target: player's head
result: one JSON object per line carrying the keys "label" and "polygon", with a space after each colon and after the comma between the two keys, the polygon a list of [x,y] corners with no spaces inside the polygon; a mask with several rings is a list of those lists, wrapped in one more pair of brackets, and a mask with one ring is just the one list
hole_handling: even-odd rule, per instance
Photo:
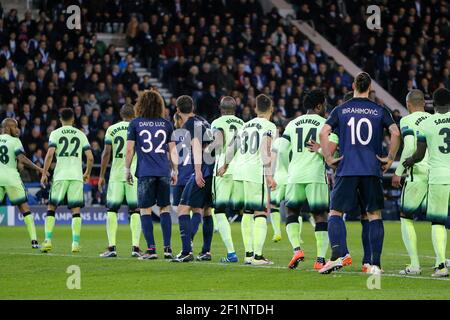
{"label": "player's head", "polygon": [[2,122],[1,124],[2,130],[4,134],[8,134],[14,137],[19,137],[20,135],[20,130],[18,126],[18,124],[16,120],[12,118],[5,118]]}
{"label": "player's head", "polygon": [[181,95],[183,96],[178,97],[176,101],[176,105],[177,109],[178,112],[184,114],[190,114],[194,112],[194,104],[193,100],[190,96],[186,95]]}
{"label": "player's head", "polygon": [[359,94],[369,94],[371,86],[371,78],[369,74],[365,72],[360,72],[356,77],[352,85],[354,91]]}
{"label": "player's head", "polygon": [[222,114],[225,115],[233,115],[235,114],[236,104],[237,106],[236,101],[233,97],[229,96],[226,96],[222,98],[220,102],[220,109]]}
{"label": "player's head", "polygon": [[449,90],[445,88],[437,88],[433,94],[433,97],[435,112],[440,113],[446,113],[450,111],[450,90]]}
{"label": "player's head", "polygon": [[74,121],[74,113],[72,108],[64,108],[61,110],[60,117],[61,123],[64,125],[73,125]]}
{"label": "player's head", "polygon": [[412,89],[407,95],[406,100],[406,104],[409,112],[413,112],[419,110],[423,111],[424,109],[425,103],[425,99],[424,95],[422,91],[417,89]]}
{"label": "player's head", "polygon": [[271,116],[273,112],[273,102],[271,98],[264,94],[261,94],[256,97],[256,114],[259,116]]}
{"label": "player's head", "polygon": [[135,107],[134,105],[135,116],[150,119],[155,119],[164,117],[164,112],[165,104],[163,99],[161,95],[156,90],[150,89],[152,90],[146,90],[140,93],[136,102]]}
{"label": "player's head", "polygon": [[127,103],[123,105],[120,110],[120,115],[123,120],[130,121],[135,118],[135,113],[134,106],[130,104]]}
{"label": "player's head", "polygon": [[321,116],[325,116],[326,104],[326,98],[325,94],[322,90],[318,89],[314,89],[307,93],[304,98],[303,103],[304,107],[309,111],[311,111]]}
{"label": "player's head", "polygon": [[343,98],[343,101],[346,102],[351,99],[353,98],[354,94],[354,92],[352,91],[350,91],[346,93]]}
{"label": "player's head", "polygon": [[178,112],[176,112],[173,117],[174,125],[175,128],[178,129],[182,127],[183,125],[183,119]]}

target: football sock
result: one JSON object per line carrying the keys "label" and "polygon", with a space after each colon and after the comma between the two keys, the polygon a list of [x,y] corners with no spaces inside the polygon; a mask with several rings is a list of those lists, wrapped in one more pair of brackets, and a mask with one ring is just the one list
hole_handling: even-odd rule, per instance
{"label": "football sock", "polygon": [[117,218],[117,213],[115,212],[107,212],[107,221],[106,223],[107,233],[109,245],[111,247],[116,245],[116,237],[118,225]]}
{"label": "football sock", "polygon": [[343,245],[341,244],[342,234],[342,226],[341,222],[342,218],[341,216],[333,215],[329,217],[328,222],[328,232],[329,240],[331,245],[332,253],[331,260],[334,261],[339,258],[343,256]]}
{"label": "football sock", "polygon": [[143,234],[147,244],[147,249],[155,249],[155,245],[153,229],[153,223],[151,214],[147,214],[149,215],[141,215],[141,221]]}
{"label": "football sock", "polygon": [[317,257],[321,258],[325,258],[326,256],[327,251],[329,243],[328,235],[328,231],[327,230],[328,226],[327,222],[318,222],[317,224],[316,222],[315,233],[316,243],[317,253]]}
{"label": "football sock", "polygon": [[53,231],[55,224],[55,212],[50,210],[47,213],[45,221],[45,240],[47,240],[51,241],[53,235]]}
{"label": "football sock", "polygon": [[381,267],[381,258],[384,236],[384,227],[382,219],[377,219],[369,222],[369,234],[370,244],[372,255],[372,260],[371,265],[375,265]]}
{"label": "football sock", "polygon": [[299,227],[299,237],[301,243],[302,241],[301,237],[303,222],[303,217],[300,215],[299,214],[297,221],[298,219]]}
{"label": "football sock", "polygon": [[275,235],[281,235],[281,225],[280,227],[281,222],[281,218],[279,208],[272,208],[271,211],[271,222],[273,230]]}
{"label": "football sock", "polygon": [[37,240],[36,230],[33,216],[30,211],[23,213],[24,221],[26,225],[30,238],[30,240]]}
{"label": "football sock", "polygon": [[416,269],[420,268],[420,264],[418,255],[417,244],[417,239],[413,221],[412,219],[400,218],[401,224],[401,229],[402,237],[404,244],[406,248],[411,261],[411,267]]}
{"label": "football sock", "polygon": [[253,242],[254,246],[254,250],[255,256],[262,256],[262,253],[267,233],[267,217],[265,216],[257,216],[254,220]]}
{"label": "football sock", "polygon": [[73,242],[78,243],[80,242],[81,226],[82,221],[81,218],[80,214],[79,213],[77,214],[73,214],[72,219],[72,238]]}
{"label": "football sock", "polygon": [[193,240],[198,230],[199,226],[201,222],[202,215],[199,213],[197,213],[193,212],[190,220],[191,222],[191,240]]}
{"label": "football sock", "polygon": [[432,240],[433,246],[436,256],[436,262],[435,266],[438,267],[440,264],[445,263],[446,259],[445,257],[447,240],[447,233],[446,229],[444,225],[433,224],[432,227]]}
{"label": "football sock", "polygon": [[291,215],[287,217],[286,224],[286,230],[288,237],[289,240],[294,250],[300,247],[300,230],[299,232],[300,225],[296,216],[295,215]]}
{"label": "football sock", "polygon": [[253,252],[253,229],[254,221],[253,214],[244,213],[242,217],[241,225],[241,229],[245,251],[246,252]]}
{"label": "football sock", "polygon": [[172,222],[170,212],[164,212],[160,213],[160,221],[163,237],[164,247],[170,247],[171,245],[171,238]]}
{"label": "football sock", "polygon": [[371,262],[371,255],[369,235],[369,220],[361,220],[362,230],[361,236],[362,238],[363,249],[364,253],[363,257],[362,264],[370,264]]}
{"label": "football sock", "polygon": [[227,253],[231,253],[235,252],[234,246],[232,238],[231,229],[230,224],[227,218],[225,213],[215,213],[215,215],[217,223],[218,230],[224,244],[227,250]]}
{"label": "football sock", "polygon": [[342,253],[341,251],[342,257],[349,253],[347,245],[347,233],[345,221],[342,217],[339,221],[340,221],[341,229],[341,239],[340,241],[342,248],[341,247]]}
{"label": "football sock", "polygon": [[142,227],[140,216],[141,215],[137,212],[133,212],[130,216],[130,227],[132,238],[132,246],[137,247],[141,246],[140,245],[140,238]]}
{"label": "football sock", "polygon": [[180,233],[182,244],[182,254],[187,255],[185,254],[190,254],[192,250],[191,245],[191,219],[189,215],[180,215],[178,219],[179,219],[179,223]]}
{"label": "football sock", "polygon": [[212,216],[204,216],[203,219],[203,244],[202,253],[205,253],[210,252],[211,248],[211,244],[213,236],[214,230],[213,220]]}

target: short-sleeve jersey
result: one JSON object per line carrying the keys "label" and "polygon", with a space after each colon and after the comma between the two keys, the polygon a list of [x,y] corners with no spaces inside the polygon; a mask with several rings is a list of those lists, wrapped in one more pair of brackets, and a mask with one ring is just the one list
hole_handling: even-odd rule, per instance
{"label": "short-sleeve jersey", "polygon": [[443,114],[436,113],[421,122],[419,126],[418,140],[426,140],[428,153],[429,177],[429,184],[450,184],[450,112]]}
{"label": "short-sleeve jersey", "polygon": [[82,157],[84,152],[90,148],[89,142],[85,134],[80,130],[71,126],[63,126],[51,132],[49,139],[49,147],[55,147],[56,165],[53,176],[53,181],[68,180],[74,180],[83,181],[83,176]]}
{"label": "short-sleeve jersey", "polygon": [[[185,138],[186,143],[190,146],[191,151],[191,155],[193,156],[192,147],[192,140],[197,139],[201,142],[203,151],[213,140],[213,135],[210,124],[203,118],[197,115],[191,117],[184,123],[182,128],[186,130],[187,134]],[[212,154],[204,152],[202,154],[202,173],[204,177],[212,176],[215,160]],[[193,157],[191,162],[195,163],[195,159]]]}
{"label": "short-sleeve jersey", "polygon": [[382,144],[384,136],[384,129],[390,127],[394,122],[390,113],[385,107],[379,105],[367,98],[352,98],[334,109],[331,113],[326,122],[339,137],[340,154],[343,158],[338,165],[336,173],[337,176],[382,176],[381,165],[376,156],[382,156]]}
{"label": "short-sleeve jersey", "polygon": [[262,144],[266,137],[275,138],[277,130],[275,124],[268,120],[263,118],[255,118],[244,124],[244,125],[239,134],[240,148],[236,152],[236,159],[233,159],[235,168],[233,172],[233,179],[240,181],[247,181],[259,183],[264,183],[264,165],[268,165],[270,163],[264,163],[263,161],[261,149]]}
{"label": "short-sleeve jersey", "polygon": [[6,186],[21,185],[21,180],[20,175],[17,169],[17,163],[16,159],[19,154],[25,153],[21,142],[19,138],[14,137],[8,134],[1,134],[0,137],[0,186]]}
{"label": "short-sleeve jersey", "polygon": [[137,165],[135,174],[137,178],[144,177],[170,177],[169,150],[168,143],[172,141],[173,126],[170,122],[162,118],[150,119],[139,117],[131,121],[129,125],[127,139],[131,141],[135,141],[135,150],[137,158]]}
{"label": "short-sleeve jersey", "polygon": [[178,154],[178,169],[177,186],[182,186],[186,185],[188,181],[194,172],[194,168],[192,159],[191,150],[190,146],[186,143],[185,139],[188,134],[187,130],[181,128],[175,130],[173,136],[174,141],[176,142],[176,146]]}
{"label": "short-sleeve jersey", "polygon": [[[403,152],[408,151],[410,156],[416,151],[417,141],[417,136],[420,129],[420,125],[422,121],[428,118],[430,114],[426,112],[414,112],[406,116],[401,119],[400,124],[401,132],[404,144]],[[418,181],[428,181],[428,150],[423,160],[416,164],[410,169],[408,179],[410,182],[411,180]],[[399,165],[397,168],[396,173],[400,177],[403,173],[403,166]],[[413,139],[408,139],[410,137]],[[403,160],[403,153],[402,158]]]}
{"label": "short-sleeve jersey", "polygon": [[[216,175],[217,170],[225,164],[225,159],[226,155],[227,147],[233,143],[239,131],[245,123],[240,119],[233,115],[225,115],[213,121],[211,125],[213,132],[217,131],[221,131],[223,136],[223,145],[218,151],[220,155],[216,155],[215,164],[214,175]],[[233,162],[231,162],[225,174],[233,174]]]}
{"label": "short-sleeve jersey", "polygon": [[[105,145],[111,145],[112,160],[111,169],[109,177],[110,182],[126,182],[124,171],[125,165],[126,151],[127,135],[129,124],[129,122],[125,121],[120,122],[110,126],[107,130],[105,136]],[[131,167],[131,172],[134,174],[136,170],[137,159],[136,156],[133,159]]]}
{"label": "short-sleeve jersey", "polygon": [[288,172],[289,174],[288,183],[327,183],[325,163],[322,155],[316,152],[309,151],[307,142],[312,140],[317,141],[320,131],[325,123],[326,119],[316,114],[307,114],[298,117],[290,122],[287,126],[283,135],[283,138],[290,142],[283,152],[292,152],[291,160],[289,164]]}
{"label": "short-sleeve jersey", "polygon": [[282,143],[282,139],[283,138],[279,137],[272,141],[272,152],[276,153],[276,162],[274,175],[274,179],[278,185],[283,185],[287,184],[288,180],[288,169],[286,165],[282,160],[280,155],[282,151],[283,144]]}

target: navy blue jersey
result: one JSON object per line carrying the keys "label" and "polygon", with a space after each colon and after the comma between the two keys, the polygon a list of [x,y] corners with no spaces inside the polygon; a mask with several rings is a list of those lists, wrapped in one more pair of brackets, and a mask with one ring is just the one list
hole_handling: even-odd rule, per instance
{"label": "navy blue jersey", "polygon": [[177,150],[179,158],[178,165],[178,171],[177,186],[182,186],[186,185],[190,177],[194,173],[194,169],[190,145],[185,141],[184,141],[188,133],[187,129],[178,129],[174,131],[173,139],[177,144]]}
{"label": "navy blue jersey", "polygon": [[[210,124],[203,118],[196,115],[189,118],[184,124],[182,128],[187,131],[187,136],[185,137],[185,141],[191,141],[195,138],[199,140],[202,144],[203,150],[213,141],[213,136]],[[203,151],[202,161],[202,173],[205,178],[213,174],[213,169],[215,161],[211,154],[207,154]],[[191,153],[193,156],[192,149],[192,144],[191,147]],[[194,164],[194,160],[192,157],[192,161]]]}
{"label": "navy blue jersey", "polygon": [[170,177],[170,167],[168,155],[168,144],[172,139],[173,127],[170,122],[162,118],[156,119],[148,119],[140,117],[132,120],[128,128],[128,140],[135,141],[135,150],[137,157],[136,177]]}
{"label": "navy blue jersey", "polygon": [[394,123],[390,112],[384,107],[379,105],[367,98],[353,98],[334,109],[326,122],[339,137],[339,145],[340,155],[345,156],[337,167],[336,176],[382,176],[381,165],[375,155],[382,156],[382,144],[384,136],[384,128],[387,128]]}

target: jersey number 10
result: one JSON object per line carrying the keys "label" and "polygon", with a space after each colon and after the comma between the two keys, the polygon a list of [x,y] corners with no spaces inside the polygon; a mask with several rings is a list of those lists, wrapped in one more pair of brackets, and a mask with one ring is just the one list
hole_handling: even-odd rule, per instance
{"label": "jersey number 10", "polygon": [[[356,144],[356,138],[360,144],[363,145],[368,145],[370,142],[372,138],[373,131],[372,127],[372,123],[366,118],[362,118],[357,121],[356,126],[355,123],[355,118],[351,117],[347,124],[350,128],[351,132],[351,144],[354,145]],[[367,126],[368,133],[366,139],[363,139],[361,135],[361,127],[364,122]]]}

